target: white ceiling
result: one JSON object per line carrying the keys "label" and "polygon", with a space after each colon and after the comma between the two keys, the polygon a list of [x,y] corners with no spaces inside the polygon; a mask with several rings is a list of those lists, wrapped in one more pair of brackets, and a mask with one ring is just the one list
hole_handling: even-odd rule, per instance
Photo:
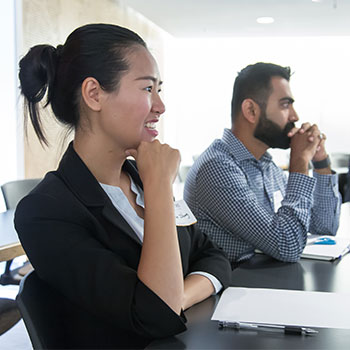
{"label": "white ceiling", "polygon": [[[121,0],[125,5],[133,8],[175,37],[216,37],[239,36],[336,36],[350,35],[350,0],[319,0],[315,2],[311,0]],[[256,17],[269,16],[274,17],[275,21],[273,24],[257,24]]]}

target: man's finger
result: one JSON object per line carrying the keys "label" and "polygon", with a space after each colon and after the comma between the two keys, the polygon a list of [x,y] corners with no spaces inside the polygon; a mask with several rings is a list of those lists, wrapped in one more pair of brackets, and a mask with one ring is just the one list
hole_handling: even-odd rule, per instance
{"label": "man's finger", "polygon": [[295,127],[293,128],[288,132],[287,136],[289,137],[293,137],[299,130],[299,128]]}
{"label": "man's finger", "polygon": [[299,133],[303,134],[303,133],[311,128],[311,124],[308,122],[304,123],[303,123],[299,130]]}

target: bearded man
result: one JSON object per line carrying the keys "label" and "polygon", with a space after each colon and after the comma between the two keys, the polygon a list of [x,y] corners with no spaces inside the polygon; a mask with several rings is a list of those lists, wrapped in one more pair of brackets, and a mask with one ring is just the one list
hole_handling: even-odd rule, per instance
{"label": "bearded man", "polygon": [[[308,231],[313,234],[335,235],[338,229],[341,200],[338,187],[338,177],[331,169],[325,146],[326,137],[315,124],[303,123],[299,129],[294,125],[299,119],[293,105],[294,101],[289,84],[290,76],[290,68],[268,63],[259,62],[243,69],[235,79],[231,109],[232,119],[232,129],[225,129],[222,139],[215,140],[196,161],[187,175],[184,192],[184,198],[198,220],[200,229],[216,241],[226,252],[233,265],[251,258],[257,250],[284,262],[294,262],[298,260],[306,244]],[[276,165],[267,151],[270,148],[290,149],[289,171],[288,175]],[[310,162],[313,166],[313,172],[309,170]]]}

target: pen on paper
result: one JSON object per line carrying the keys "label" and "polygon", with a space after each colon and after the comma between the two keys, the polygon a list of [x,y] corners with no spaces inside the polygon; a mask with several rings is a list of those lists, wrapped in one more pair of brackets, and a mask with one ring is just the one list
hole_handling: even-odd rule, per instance
{"label": "pen on paper", "polygon": [[307,239],[307,245],[312,245],[320,239],[319,237],[314,237],[316,238],[311,238]]}
{"label": "pen on paper", "polygon": [[237,322],[219,321],[219,328],[231,328],[239,330],[239,329],[250,330],[261,331],[265,331],[280,330],[287,334],[296,334],[303,335],[301,334],[309,335],[313,335],[319,332],[311,328],[299,326],[277,325],[271,324],[253,323],[241,322]]}
{"label": "pen on paper", "polygon": [[343,256],[350,252],[350,246],[348,246],[348,248],[347,246],[339,256],[339,257],[337,258],[342,259]]}
{"label": "pen on paper", "polygon": [[322,245],[334,245],[336,244],[336,240],[334,238],[326,237],[316,237],[314,238],[309,238],[307,241],[307,245],[319,244]]}

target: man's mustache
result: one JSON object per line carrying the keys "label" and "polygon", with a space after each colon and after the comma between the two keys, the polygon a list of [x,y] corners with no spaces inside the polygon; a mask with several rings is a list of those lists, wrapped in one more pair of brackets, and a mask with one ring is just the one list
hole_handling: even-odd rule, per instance
{"label": "man's mustache", "polygon": [[285,135],[287,135],[291,129],[292,130],[295,126],[295,123],[293,122],[288,122],[284,128],[283,133],[284,131]]}

